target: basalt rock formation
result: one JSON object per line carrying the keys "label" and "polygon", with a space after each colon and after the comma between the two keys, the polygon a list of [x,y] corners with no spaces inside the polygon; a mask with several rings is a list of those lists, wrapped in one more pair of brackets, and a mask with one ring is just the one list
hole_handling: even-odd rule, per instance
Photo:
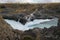
{"label": "basalt rock formation", "polygon": [[33,28],[35,29],[31,29],[24,31],[24,32],[21,37],[21,40],[40,40],[40,38],[41,34],[40,36],[41,29],[39,28]]}
{"label": "basalt rock formation", "polygon": [[58,21],[58,26],[60,26],[60,17]]}
{"label": "basalt rock formation", "polygon": [[59,35],[60,31],[60,26],[54,27],[55,26],[48,28],[46,28],[42,29],[41,34],[41,40],[60,40],[60,33]]}
{"label": "basalt rock formation", "polygon": [[18,21],[24,25],[26,22],[35,20],[36,19],[50,19],[55,18],[53,16],[43,15],[42,12],[44,11],[41,12],[37,10],[32,13],[28,15],[23,13],[17,14],[7,15],[3,15],[3,18],[6,19]]}

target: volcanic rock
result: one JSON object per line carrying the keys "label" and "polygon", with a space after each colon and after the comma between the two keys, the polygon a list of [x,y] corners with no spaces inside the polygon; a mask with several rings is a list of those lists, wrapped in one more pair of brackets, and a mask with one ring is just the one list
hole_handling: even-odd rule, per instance
{"label": "volcanic rock", "polygon": [[13,29],[10,25],[6,23],[2,17],[0,15],[0,40],[20,40],[20,36],[22,32],[22,31],[17,30]]}

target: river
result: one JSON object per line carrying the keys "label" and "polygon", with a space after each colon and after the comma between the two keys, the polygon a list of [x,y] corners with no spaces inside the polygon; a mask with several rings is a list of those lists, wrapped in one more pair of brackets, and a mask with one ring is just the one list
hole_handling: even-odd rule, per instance
{"label": "river", "polygon": [[12,20],[4,19],[7,23],[11,25],[13,29],[23,30],[24,31],[30,29],[32,29],[36,27],[40,28],[44,28],[44,27],[48,28],[52,26],[57,26],[58,20],[58,18],[53,18],[55,19],[36,19],[33,21],[28,22],[24,25],[17,21]]}

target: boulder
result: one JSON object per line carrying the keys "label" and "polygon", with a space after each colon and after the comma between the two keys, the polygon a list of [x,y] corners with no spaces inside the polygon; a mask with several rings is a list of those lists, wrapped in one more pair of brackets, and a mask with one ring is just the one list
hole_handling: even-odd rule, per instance
{"label": "boulder", "polygon": [[18,21],[17,15],[4,15],[3,18],[6,19]]}
{"label": "boulder", "polygon": [[58,26],[60,26],[60,17],[58,21]]}
{"label": "boulder", "polygon": [[25,24],[27,21],[28,20],[24,18],[20,18],[19,22],[23,24],[24,26]]}

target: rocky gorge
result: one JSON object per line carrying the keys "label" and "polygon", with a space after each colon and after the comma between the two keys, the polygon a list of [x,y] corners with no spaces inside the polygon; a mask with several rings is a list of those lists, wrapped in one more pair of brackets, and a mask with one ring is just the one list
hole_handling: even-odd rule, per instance
{"label": "rocky gorge", "polygon": [[[11,5],[11,4],[8,5],[8,4],[5,5],[4,3],[3,5],[0,5],[0,7],[1,9],[0,9],[0,40],[60,40],[60,6],[59,3],[58,4],[38,4],[39,6],[37,6],[37,4],[36,5],[34,4],[34,5],[31,5],[31,4],[29,5],[28,4],[24,4],[23,5],[22,4],[20,6],[18,4],[17,5],[13,4],[14,6]],[[34,19],[53,19],[53,18],[57,17],[59,20],[58,20],[58,26],[53,26],[49,28],[43,28],[42,30],[41,28],[28,29],[30,30],[22,31],[22,30],[16,30],[16,29],[14,29],[10,25],[4,21],[4,19],[15,20],[15,21],[18,21],[21,22],[22,24],[25,25],[26,22],[28,22],[28,21],[33,21]],[[18,7],[22,7],[22,9],[20,8],[20,9]],[[51,7],[50,5],[52,5]],[[29,8],[29,7],[31,7]],[[12,9],[12,8],[14,8]],[[26,11],[26,10],[28,10]],[[10,13],[10,12],[12,12]],[[27,8],[28,7],[28,8]],[[22,10],[23,9],[23,10]]]}

